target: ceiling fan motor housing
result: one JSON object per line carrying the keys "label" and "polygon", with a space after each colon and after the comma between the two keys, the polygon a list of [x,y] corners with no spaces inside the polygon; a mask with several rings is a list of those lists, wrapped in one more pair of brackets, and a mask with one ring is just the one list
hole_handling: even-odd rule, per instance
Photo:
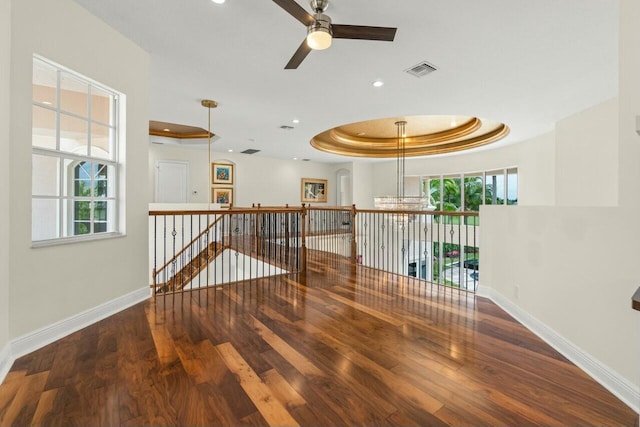
{"label": "ceiling fan motor housing", "polygon": [[310,5],[312,9],[313,10],[317,13],[321,13],[325,12],[328,6],[328,0],[310,0]]}
{"label": "ceiling fan motor housing", "polygon": [[331,24],[331,19],[329,16],[322,13],[315,13],[314,18],[315,22],[308,27],[308,33],[316,31],[323,31],[327,32],[332,35]]}

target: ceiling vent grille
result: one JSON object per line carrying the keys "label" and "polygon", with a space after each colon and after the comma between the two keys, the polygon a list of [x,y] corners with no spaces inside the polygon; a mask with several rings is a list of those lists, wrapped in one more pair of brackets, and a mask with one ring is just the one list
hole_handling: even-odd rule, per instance
{"label": "ceiling vent grille", "polygon": [[405,70],[409,74],[419,78],[431,73],[437,70],[435,66],[425,61],[423,61]]}
{"label": "ceiling vent grille", "polygon": [[246,154],[250,154],[248,155],[254,154],[261,151],[262,150],[252,149],[247,149],[243,151],[240,153]]}
{"label": "ceiling vent grille", "polygon": [[295,128],[292,126],[286,125],[283,125],[279,126],[280,129],[285,130],[292,130]]}

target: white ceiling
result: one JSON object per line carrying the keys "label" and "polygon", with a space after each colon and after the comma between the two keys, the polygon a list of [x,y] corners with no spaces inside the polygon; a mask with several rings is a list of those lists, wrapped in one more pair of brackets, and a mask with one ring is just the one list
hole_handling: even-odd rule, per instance
{"label": "white ceiling", "polygon": [[[204,97],[219,101],[219,107],[212,111],[212,131],[221,137],[213,143],[216,151],[260,149],[263,156],[337,162],[349,159],[313,150],[308,141],[323,130],[347,123],[390,116],[429,114],[469,115],[504,122],[512,129],[508,138],[492,146],[518,142],[553,129],[555,121],[617,95],[618,45],[618,5],[616,0],[399,0],[331,0],[326,13],[338,24],[398,27],[395,42],[335,40],[330,50],[312,51],[297,70],[283,70],[307,32],[303,25],[270,0],[229,0],[221,6],[207,0],[74,0],[151,53],[150,120],[207,127],[207,110],[199,104]],[[402,71],[425,59],[439,70],[420,79]],[[386,85],[373,89],[371,82],[381,78]],[[296,126],[292,131],[280,130],[281,125]],[[306,0],[297,0],[309,12]]]}

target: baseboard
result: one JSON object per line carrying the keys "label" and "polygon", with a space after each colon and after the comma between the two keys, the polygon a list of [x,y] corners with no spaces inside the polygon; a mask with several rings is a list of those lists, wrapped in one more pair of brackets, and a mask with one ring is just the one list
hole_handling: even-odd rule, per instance
{"label": "baseboard", "polygon": [[149,287],[145,287],[85,311],[14,339],[6,345],[0,353],[0,383],[3,381],[14,361],[18,358],[34,351],[63,337],[108,317],[131,306],[143,301],[151,296]]}
{"label": "baseboard", "polygon": [[546,342],[621,400],[636,412],[640,412],[640,387],[636,386],[617,373],[565,338],[536,318],[525,311],[495,290],[489,288],[485,288],[477,295],[489,298],[513,317]]}
{"label": "baseboard", "polygon": [[12,344],[8,343],[0,350],[0,384],[3,381],[10,369],[13,363],[13,359],[10,357],[11,353],[10,348]]}

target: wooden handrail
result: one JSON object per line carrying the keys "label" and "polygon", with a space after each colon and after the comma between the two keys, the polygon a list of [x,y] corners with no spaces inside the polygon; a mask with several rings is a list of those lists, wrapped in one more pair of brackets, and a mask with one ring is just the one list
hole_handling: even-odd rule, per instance
{"label": "wooden handrail", "polygon": [[454,211],[429,211],[421,210],[423,211],[403,210],[396,210],[364,209],[356,209],[356,213],[378,213],[401,214],[426,215],[443,216],[475,217],[479,216],[479,212],[469,211],[460,212]]}
{"label": "wooden handrail", "polygon": [[350,212],[352,211],[352,206],[310,206],[306,208],[309,210],[324,211],[333,211]]}
{"label": "wooden handrail", "polygon": [[300,212],[304,209],[301,207],[283,207],[275,208],[277,207],[259,208],[236,208],[220,210],[186,210],[164,211],[159,211],[149,210],[149,216],[171,216],[194,215],[225,215],[246,214],[267,213],[281,213]]}
{"label": "wooden handrail", "polygon": [[[252,207],[233,208],[224,210],[186,210],[164,211],[149,211],[149,216],[170,216],[193,215],[219,215],[242,214],[255,214],[256,212],[267,213],[281,213],[302,212],[303,210],[314,211],[332,211],[351,212],[352,207],[277,207],[273,206],[265,207],[258,206]],[[479,216],[479,212],[467,211],[462,212],[452,211],[424,211],[402,210],[356,209],[356,213],[378,213],[426,215],[453,216],[467,216],[472,217]]]}
{"label": "wooden handrail", "polygon": [[[334,206],[308,207],[304,205],[297,207],[283,206],[285,207],[255,205],[252,207],[242,207],[238,208],[234,207],[226,210],[187,210],[165,211],[149,211],[149,216],[170,216],[193,215],[220,215],[213,224],[201,233],[188,244],[170,260],[155,272],[160,273],[179,257],[184,251],[205,234],[219,221],[226,215],[239,214],[272,213],[285,213],[311,211],[333,211],[348,212],[353,215],[360,213],[379,213],[400,214],[453,216],[464,217],[475,217],[480,216],[478,212],[467,211],[463,212],[449,211],[423,211],[401,210],[358,209],[354,206]],[[320,235],[324,233],[312,232],[308,235]],[[325,230],[328,232],[333,230]]]}
{"label": "wooden handrail", "polygon": [[632,297],[632,308],[636,310],[640,311],[640,286],[635,292],[633,296]]}

